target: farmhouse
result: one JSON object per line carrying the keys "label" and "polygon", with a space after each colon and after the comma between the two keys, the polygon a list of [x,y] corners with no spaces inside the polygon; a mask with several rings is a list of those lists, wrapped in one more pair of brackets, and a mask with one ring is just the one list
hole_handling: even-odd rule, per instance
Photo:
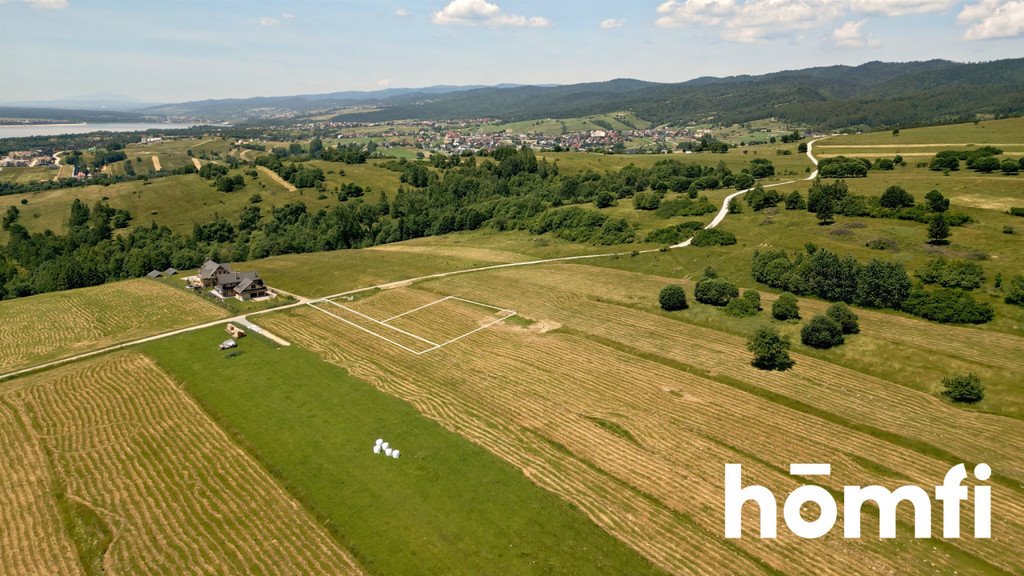
{"label": "farmhouse", "polygon": [[198,279],[203,287],[213,287],[213,293],[222,298],[234,297],[243,300],[266,297],[272,294],[268,289],[259,274],[255,272],[235,272],[226,264],[218,263],[208,259],[201,267],[198,274]]}
{"label": "farmhouse", "polygon": [[221,264],[208,259],[200,268],[198,275],[203,287],[210,287],[216,285],[217,275],[233,273],[227,264]]}

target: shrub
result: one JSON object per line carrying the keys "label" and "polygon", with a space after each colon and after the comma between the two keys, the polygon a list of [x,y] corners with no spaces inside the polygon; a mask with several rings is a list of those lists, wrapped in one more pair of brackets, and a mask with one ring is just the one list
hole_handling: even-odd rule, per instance
{"label": "shrub", "polygon": [[1019,172],[1020,168],[1018,162],[1011,159],[1006,159],[1001,162],[1000,168],[1003,173],[1007,175],[1015,175]]}
{"label": "shrub", "polygon": [[1019,216],[1024,217],[1024,207],[1011,207],[1009,210],[1009,214],[1015,216]]}
{"label": "shrub", "polygon": [[1005,234],[1009,234],[1011,235],[1015,233],[1015,231],[1013,227],[1007,225],[1003,227],[1002,232]]}
{"label": "shrub", "polygon": [[960,288],[966,290],[971,290],[981,287],[985,281],[984,272],[981,266],[975,262],[960,260],[948,260],[940,258],[928,262],[915,273],[917,277],[926,284],[936,284],[948,288]]}
{"label": "shrub", "polygon": [[941,244],[948,243],[947,240],[950,236],[950,226],[943,213],[937,213],[928,225],[927,236],[928,242],[934,244]]}
{"label": "shrub", "polygon": [[760,310],[760,296],[758,292],[754,290],[749,290],[744,292],[743,296],[739,298],[732,298],[725,307],[724,312],[728,315],[736,317],[748,317],[756,315]]}
{"label": "shrub", "polygon": [[948,210],[950,203],[949,199],[945,198],[938,190],[931,190],[925,197],[928,208],[931,212],[944,212]]}
{"label": "shrub", "polygon": [[1005,299],[1006,304],[1024,305],[1024,276],[1020,275],[1012,277],[1009,283],[1009,289]]}
{"label": "shrub", "polygon": [[[888,308],[899,309],[907,298],[912,287],[911,282],[903,264],[896,262],[888,262],[877,260],[873,260],[859,270],[856,283],[856,302],[862,306],[876,308]],[[842,300],[841,297],[834,300]]]}
{"label": "shrub", "polygon": [[964,375],[950,376],[942,379],[942,394],[952,401],[958,403],[962,403],[973,404],[981,401],[984,397],[984,388],[979,377],[974,372]]}
{"label": "shrub", "polygon": [[736,175],[733,182],[734,189],[741,190],[751,188],[755,184],[755,180],[753,176],[747,173],[741,173]]}
{"label": "shrub", "polygon": [[[600,191],[594,198],[593,202],[596,208],[605,208],[613,206],[615,203],[615,196],[611,192],[605,191]],[[634,198],[634,204],[637,202]]]}
{"label": "shrub", "polygon": [[989,303],[979,303],[967,292],[959,289],[949,288],[941,288],[933,291],[923,290],[916,290],[911,293],[902,308],[909,313],[933,321],[943,323],[958,323],[981,324],[991,321],[994,316],[994,311]]}
{"label": "shrub", "polygon": [[779,192],[773,189],[766,190],[760,185],[755,188],[746,194],[745,202],[756,212],[769,208],[777,206],[783,199]]}
{"label": "shrub", "polygon": [[659,302],[662,309],[668,311],[676,311],[688,308],[686,293],[683,287],[679,285],[672,284],[664,287],[659,294]]}
{"label": "shrub", "polygon": [[645,239],[645,242],[671,245],[676,244],[692,236],[694,231],[703,228],[703,223],[691,221],[692,222],[684,222],[674,226],[656,229],[648,233]]}
{"label": "shrub", "polygon": [[700,216],[711,213],[716,212],[717,208],[708,200],[706,196],[702,196],[696,200],[688,198],[678,198],[662,202],[656,211],[657,216],[664,218],[669,218],[675,216]]}
{"label": "shrub", "polygon": [[908,192],[900,186],[890,186],[884,192],[879,200],[879,204],[884,208],[897,209],[910,207],[914,206],[915,202],[914,197]]}
{"label": "shrub", "polygon": [[866,177],[871,162],[858,158],[848,158],[843,156],[821,159],[819,165],[819,173],[822,178]]}
{"label": "shrub", "polygon": [[661,203],[661,199],[660,195],[654,192],[637,192],[633,198],[633,204],[635,209],[642,210],[657,210]]}
{"label": "shrub", "polygon": [[794,362],[789,355],[791,344],[789,338],[780,334],[774,327],[766,326],[757,330],[748,340],[747,349],[755,355],[751,363],[754,367],[764,370],[786,370],[793,366]]}
{"label": "shrub", "polygon": [[711,229],[703,229],[696,232],[693,238],[692,245],[698,247],[721,246],[736,244],[737,240],[734,234],[715,228]]}
{"label": "shrub", "polygon": [[844,303],[840,302],[832,305],[828,308],[825,315],[834,321],[841,327],[842,333],[846,335],[859,333],[859,317]]}
{"label": "shrub", "polygon": [[786,210],[803,210],[807,208],[806,202],[801,194],[797,191],[794,191],[785,197],[785,206]]}
{"label": "shrub", "polygon": [[869,241],[864,245],[867,247],[876,250],[884,251],[889,250],[896,250],[898,247],[898,243],[893,239],[886,238],[882,239],[876,239]]}
{"label": "shrub", "polygon": [[788,291],[779,296],[773,304],[772,309],[772,315],[775,319],[784,321],[789,320],[800,319],[798,300],[796,296]]}
{"label": "shrub", "polygon": [[815,348],[822,349],[826,349],[843,344],[844,342],[843,330],[839,323],[827,316],[819,315],[812,318],[801,330],[801,341],[806,345]]}
{"label": "shrub", "polygon": [[733,284],[724,279],[716,277],[705,278],[698,282],[695,288],[694,296],[697,301],[706,304],[717,306],[724,306],[728,304],[731,299],[736,298],[739,294],[738,288]]}

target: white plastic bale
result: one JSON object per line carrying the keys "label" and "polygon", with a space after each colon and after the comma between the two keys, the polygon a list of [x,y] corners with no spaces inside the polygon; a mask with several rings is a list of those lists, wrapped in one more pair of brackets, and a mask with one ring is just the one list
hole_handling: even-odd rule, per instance
{"label": "white plastic bale", "polygon": [[383,442],[381,445],[382,449],[388,449],[390,446],[388,442]]}
{"label": "white plastic bale", "polygon": [[383,440],[383,439],[378,438],[376,441],[375,445],[378,446],[382,445],[384,441]]}
{"label": "white plastic bale", "polygon": [[375,445],[373,448],[373,452],[376,454],[380,454],[381,450],[381,448],[379,445]]}
{"label": "white plastic bale", "polygon": [[392,455],[393,458],[398,459],[400,456],[400,451],[398,450],[393,450]]}
{"label": "white plastic bale", "polygon": [[384,451],[386,456],[391,457],[393,452],[394,451],[390,448],[385,448]]}

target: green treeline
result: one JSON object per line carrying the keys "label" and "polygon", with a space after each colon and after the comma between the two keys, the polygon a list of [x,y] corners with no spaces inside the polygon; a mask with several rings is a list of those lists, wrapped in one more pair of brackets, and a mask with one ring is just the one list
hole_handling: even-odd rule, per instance
{"label": "green treeline", "polygon": [[[338,191],[339,198],[352,199],[329,209],[311,210],[301,201],[264,210],[255,196],[234,221],[218,215],[213,221],[196,225],[185,235],[157,225],[128,229],[132,215],[99,202],[90,208],[76,199],[71,208],[67,233],[61,235],[48,231],[31,234],[20,222],[16,207],[2,220],[10,240],[0,253],[0,297],[8,298],[93,285],[113,280],[143,276],[152,269],[195,268],[207,258],[236,262],[276,255],[363,247],[488,226],[500,230],[525,230],[535,234],[549,233],[567,240],[605,245],[639,241],[634,227],[622,219],[580,206],[607,194],[615,201],[646,192],[661,198],[669,189],[687,193],[679,199],[661,203],[658,215],[703,214],[716,209],[705,197],[696,198],[699,190],[730,185],[736,176],[722,164],[716,167],[665,159],[647,169],[631,166],[601,175],[593,171],[563,176],[556,165],[537,158],[531,149],[504,148],[478,156],[437,156],[423,164],[395,162],[395,167],[410,173],[427,170],[426,183],[417,177],[415,183],[423,186],[401,187],[393,198],[362,198],[363,191],[345,187]],[[283,163],[276,153],[259,158],[299,185],[308,174],[317,183],[323,175],[318,168]],[[199,174],[221,188],[235,186],[225,167],[210,162],[201,167]],[[658,237],[661,241],[683,231],[678,229]]]}

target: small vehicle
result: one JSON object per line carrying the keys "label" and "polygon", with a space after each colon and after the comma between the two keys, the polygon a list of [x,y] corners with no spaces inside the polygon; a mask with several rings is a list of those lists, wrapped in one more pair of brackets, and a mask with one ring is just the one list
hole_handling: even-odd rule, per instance
{"label": "small vehicle", "polygon": [[225,350],[237,347],[237,342],[233,339],[229,339],[222,342],[219,346],[219,350]]}

